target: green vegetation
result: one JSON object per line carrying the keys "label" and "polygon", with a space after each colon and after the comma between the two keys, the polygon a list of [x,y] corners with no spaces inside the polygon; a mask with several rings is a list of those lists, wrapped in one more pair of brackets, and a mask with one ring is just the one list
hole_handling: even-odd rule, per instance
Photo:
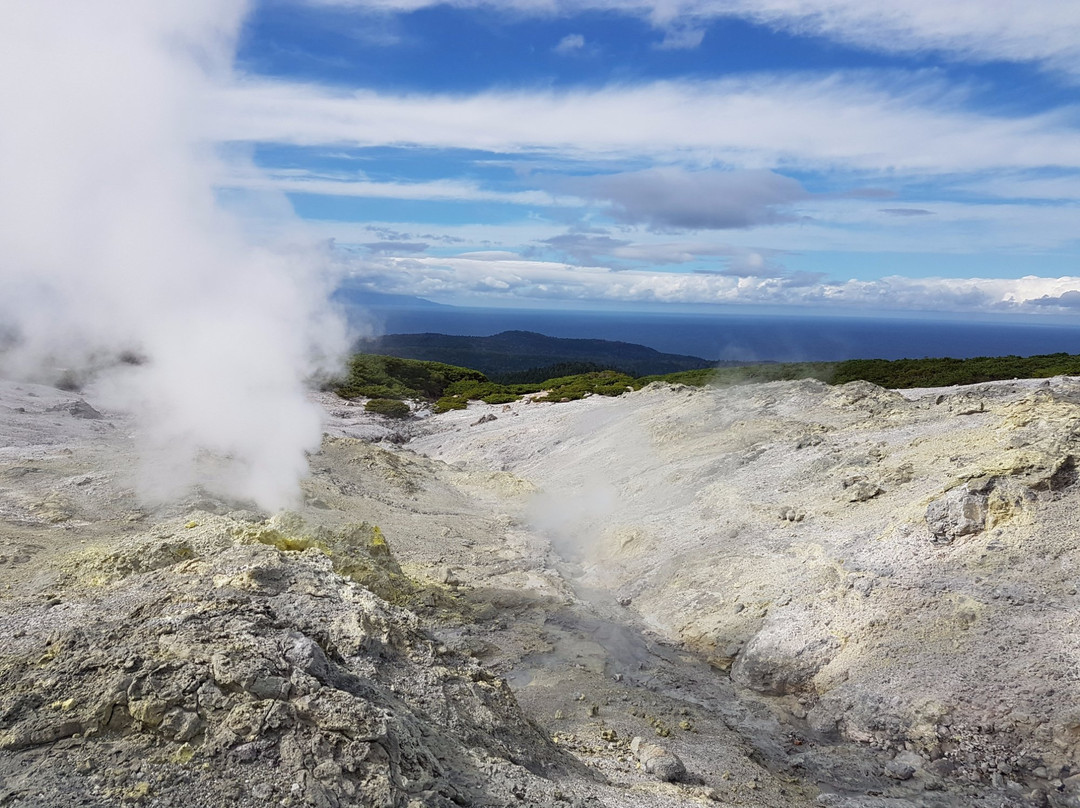
{"label": "green vegetation", "polygon": [[833,383],[838,384],[860,379],[888,388],[938,387],[980,383],[997,380],[1020,378],[1047,378],[1059,375],[1080,375],[1080,356],[1063,353],[1031,356],[979,357],[966,359],[936,358],[890,360],[851,360],[837,364]]}
{"label": "green vegetation", "polygon": [[806,363],[772,363],[734,367],[724,367],[701,370],[694,370],[656,376],[647,376],[638,378],[633,381],[634,388],[638,389],[652,382],[662,382],[692,386],[732,386],[741,384],[814,378],[832,384],[837,364],[826,362],[808,362]]}
{"label": "green vegetation", "polygon": [[382,415],[389,418],[401,419],[406,418],[411,414],[411,410],[408,404],[401,400],[381,398],[375,398],[369,400],[364,406],[365,411]]}
{"label": "green vegetation", "polygon": [[494,381],[504,384],[532,384],[544,382],[550,379],[610,370],[618,370],[618,368],[603,365],[588,361],[566,361],[540,367],[536,367],[523,371],[510,373],[490,374]]}
{"label": "green vegetation", "polygon": [[[491,381],[481,372],[437,362],[358,354],[351,359],[348,375],[330,388],[345,398],[363,396],[372,398],[364,409],[392,417],[405,417],[411,411],[403,398],[431,402],[435,413],[466,408],[471,400],[500,405],[519,400],[522,396],[543,393],[536,400],[546,402],[573,401],[592,395],[617,396],[655,382],[693,386],[729,386],[749,383],[813,378],[834,385],[862,379],[887,388],[933,387],[969,384],[1012,378],[1044,378],[1057,375],[1080,375],[1080,356],[1062,353],[1028,357],[1009,356],[956,359],[849,360],[840,362],[778,363],[682,371],[670,374],[635,377],[621,371],[606,369],[563,375],[538,381],[508,384]],[[574,368],[576,363],[549,366],[552,370]]]}
{"label": "green vegetation", "polygon": [[414,399],[431,400],[439,398],[452,383],[467,380],[486,382],[486,377],[481,372],[436,362],[400,359],[395,357],[366,354],[356,354],[350,360],[346,377],[330,387],[344,398],[366,397],[392,399]]}
{"label": "green vegetation", "polygon": [[524,395],[544,392],[537,401],[556,402],[575,400],[594,394],[610,396],[618,395],[633,388],[634,378],[626,374],[615,371],[601,371],[549,379],[540,383],[508,385],[487,381],[464,380],[448,386],[445,395],[435,402],[434,411],[438,413],[466,408],[469,401],[479,400],[489,404],[504,404],[519,400]]}
{"label": "green vegetation", "polygon": [[539,386],[547,393],[538,401],[559,402],[577,400],[592,395],[617,396],[634,388],[635,378],[621,372],[608,370],[551,379],[544,382]]}
{"label": "green vegetation", "polygon": [[518,400],[524,393],[537,392],[539,385],[521,385],[510,387],[492,382],[484,378],[482,380],[466,379],[453,383],[446,388],[444,395],[435,402],[434,411],[438,413],[456,409],[465,409],[470,401],[479,400],[489,404],[503,404]]}

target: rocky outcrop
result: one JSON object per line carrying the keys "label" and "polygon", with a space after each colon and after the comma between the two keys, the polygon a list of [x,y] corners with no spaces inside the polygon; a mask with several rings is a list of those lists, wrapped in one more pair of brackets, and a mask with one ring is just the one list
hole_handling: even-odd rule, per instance
{"label": "rocky outcrop", "polygon": [[[234,544],[225,536],[226,549],[203,556],[189,549],[186,559],[146,572],[132,572],[105,590],[0,618],[0,634],[16,638],[0,655],[0,802],[63,806],[77,793],[85,806],[144,802],[176,806],[354,805],[417,806],[555,804],[553,785],[543,775],[567,769],[568,761],[524,718],[505,682],[439,647],[418,629],[416,618],[334,572],[332,559],[319,548],[284,550],[263,542]],[[31,763],[42,749],[50,748],[50,768],[42,770]]]}
{"label": "rocky outcrop", "polygon": [[950,492],[940,499],[934,501],[927,507],[925,519],[933,541],[940,544],[950,543],[959,537],[979,533],[986,527],[988,506],[988,499],[986,493],[969,491],[965,486]]}
{"label": "rocky outcrop", "polygon": [[813,678],[832,659],[840,645],[837,639],[815,624],[810,611],[797,607],[790,607],[776,611],[739,653],[731,670],[731,678],[738,685],[767,695],[780,696],[800,693],[810,688]]}
{"label": "rocky outcrop", "polygon": [[[1080,699],[1075,672],[1080,623],[1075,617],[1080,586],[1077,514],[1080,508],[1075,458],[1080,454],[1080,383],[1073,378],[995,383],[951,390],[889,391],[861,382],[833,388],[813,382],[753,385],[725,390],[646,389],[613,402],[592,402],[550,417],[521,409],[521,418],[499,420],[482,442],[458,436],[456,420],[412,446],[444,459],[493,464],[528,479],[568,511],[583,514],[559,525],[559,537],[583,572],[580,587],[609,592],[655,629],[691,648],[752,700],[760,697],[799,732],[836,744],[847,740],[889,756],[874,769],[896,790],[923,790],[913,804],[924,804],[931,790],[970,783],[971,793],[951,804],[976,804],[976,792],[1002,804],[1080,806],[1080,735],[1062,709]],[[587,494],[600,488],[613,493],[603,505]]]}

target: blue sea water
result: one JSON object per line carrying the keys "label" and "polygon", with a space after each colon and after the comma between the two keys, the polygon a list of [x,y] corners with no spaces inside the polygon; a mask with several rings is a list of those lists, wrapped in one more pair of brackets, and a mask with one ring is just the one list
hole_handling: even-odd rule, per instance
{"label": "blue sea water", "polygon": [[1023,356],[1062,352],[1080,354],[1080,322],[1021,322],[1004,316],[994,321],[968,321],[943,318],[847,317],[765,314],[704,314],[486,309],[434,306],[422,308],[403,307],[376,309],[371,312],[383,333],[433,333],[484,336],[508,330],[525,330],[563,338],[594,338],[642,344],[663,352],[683,354],[714,360],[769,361],[833,361],[854,358],[903,358],[1017,355]]}

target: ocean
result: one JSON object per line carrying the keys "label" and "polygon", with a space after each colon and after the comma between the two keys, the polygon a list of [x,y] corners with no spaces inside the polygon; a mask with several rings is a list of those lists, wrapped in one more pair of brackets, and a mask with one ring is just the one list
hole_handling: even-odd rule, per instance
{"label": "ocean", "polygon": [[487,309],[441,306],[418,308],[398,307],[376,308],[370,311],[382,333],[440,333],[456,335],[485,336],[508,330],[527,330],[555,337],[607,339],[641,344],[663,352],[689,355],[714,360],[765,361],[833,361],[856,358],[903,358],[1017,355],[1023,356],[1062,352],[1080,354],[1080,322],[1022,323],[1005,316],[996,321],[889,317],[840,317],[768,314],[677,314],[661,313]]}

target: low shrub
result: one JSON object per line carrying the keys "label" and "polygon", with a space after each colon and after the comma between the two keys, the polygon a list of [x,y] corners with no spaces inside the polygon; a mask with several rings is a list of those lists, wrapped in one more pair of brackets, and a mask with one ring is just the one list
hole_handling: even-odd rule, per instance
{"label": "low shrub", "polygon": [[468,404],[468,399],[460,396],[444,396],[436,401],[433,407],[433,414],[439,414],[454,410],[466,409]]}
{"label": "low shrub", "polygon": [[332,384],[331,388],[345,399],[362,396],[374,398],[399,399],[411,398],[434,400],[446,394],[447,388],[458,382],[487,383],[487,379],[481,372],[435,362],[404,359],[393,357],[363,354],[357,354],[350,359],[346,376]]}
{"label": "low shrub", "polygon": [[493,393],[482,397],[481,400],[485,403],[494,405],[511,403],[520,400],[521,396],[510,393],[498,392],[500,393]]}
{"label": "low shrub", "polygon": [[366,412],[382,415],[389,418],[402,419],[407,417],[411,414],[411,410],[408,404],[403,401],[393,399],[381,398],[373,398],[366,403],[364,408]]}

